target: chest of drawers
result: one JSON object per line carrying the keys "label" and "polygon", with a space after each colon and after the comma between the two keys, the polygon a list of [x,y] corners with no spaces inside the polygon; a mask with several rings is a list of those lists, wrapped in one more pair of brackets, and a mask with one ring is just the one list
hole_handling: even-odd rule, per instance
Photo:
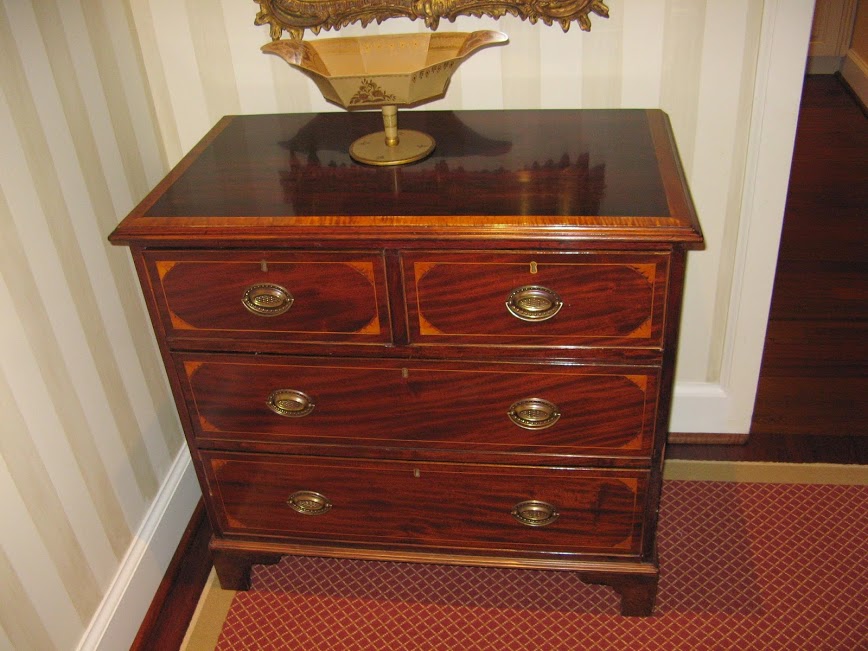
{"label": "chest of drawers", "polygon": [[625,615],[651,614],[658,578],[655,533],[680,311],[685,251],[703,242],[664,113],[655,110],[406,112],[403,124],[432,134],[439,144],[431,158],[403,168],[370,168],[351,162],[346,145],[376,127],[376,114],[227,116],[116,229],[110,240],[130,246],[212,524],[215,567],[224,588],[245,589],[252,564],[276,562],[286,554],[576,571],[585,581],[612,585],[620,594]]}

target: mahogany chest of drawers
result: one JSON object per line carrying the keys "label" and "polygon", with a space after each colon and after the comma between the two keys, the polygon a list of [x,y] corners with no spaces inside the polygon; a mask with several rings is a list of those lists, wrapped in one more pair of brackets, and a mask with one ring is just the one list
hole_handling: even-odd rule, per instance
{"label": "mahogany chest of drawers", "polygon": [[434,135],[438,147],[429,159],[405,167],[368,167],[352,162],[346,148],[356,137],[377,129],[377,113],[226,117],[117,228],[110,240],[130,245],[212,524],[215,567],[224,588],[245,589],[254,563],[273,563],[286,554],[576,571],[586,581],[611,585],[621,594],[624,615],[651,614],[658,578],[655,533],[678,329],[686,248],[701,246],[702,239],[665,114],[657,110],[405,112],[402,124]]}

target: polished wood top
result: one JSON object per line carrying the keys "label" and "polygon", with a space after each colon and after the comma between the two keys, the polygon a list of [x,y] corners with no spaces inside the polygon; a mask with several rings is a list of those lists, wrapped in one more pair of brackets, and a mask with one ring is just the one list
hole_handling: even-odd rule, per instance
{"label": "polished wood top", "polygon": [[438,146],[429,158],[408,166],[380,168],[357,164],[346,153],[355,138],[382,129],[379,112],[231,116],[224,118],[116,230],[111,239],[117,242],[194,238],[207,241],[226,237],[274,240],[303,236],[337,239],[372,237],[387,239],[433,239],[475,236],[518,238],[566,238],[699,243],[701,235],[675,150],[667,117],[659,110],[507,110],[499,111],[401,111],[399,127],[424,131],[435,138]]}

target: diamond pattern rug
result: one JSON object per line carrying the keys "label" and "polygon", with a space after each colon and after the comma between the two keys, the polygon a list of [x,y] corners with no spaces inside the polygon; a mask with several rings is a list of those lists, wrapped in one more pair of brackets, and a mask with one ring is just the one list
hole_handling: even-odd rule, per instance
{"label": "diamond pattern rug", "polygon": [[661,574],[657,605],[652,618],[619,617],[619,600],[608,587],[585,585],[569,572],[461,567],[294,557],[284,558],[278,565],[254,567],[251,591],[236,593],[220,635],[217,650],[454,651],[544,651],[676,649],[702,650],[868,650],[868,486],[665,481],[658,538]]}

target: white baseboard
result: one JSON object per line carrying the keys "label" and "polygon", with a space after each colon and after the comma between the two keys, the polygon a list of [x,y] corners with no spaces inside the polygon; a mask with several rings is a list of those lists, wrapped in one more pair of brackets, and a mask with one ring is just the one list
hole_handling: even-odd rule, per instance
{"label": "white baseboard", "polygon": [[863,59],[851,48],[845,58],[842,66],[841,73],[843,77],[860,99],[864,105],[868,105],[868,63]]}
{"label": "white baseboard", "polygon": [[838,56],[810,56],[807,61],[806,73],[810,75],[818,75],[835,74],[841,69],[842,61],[842,57]]}
{"label": "white baseboard", "polygon": [[682,382],[676,384],[673,394],[672,410],[669,428],[670,432],[683,432],[695,434],[708,433],[714,434],[731,433],[747,433],[750,424],[751,410],[736,409],[733,398],[722,385],[716,383]]}
{"label": "white baseboard", "polygon": [[176,458],[151,507],[148,511],[127,552],[110,587],[77,647],[77,651],[116,651],[120,649],[129,649],[181,539],[201,494],[188,451],[184,446]]}

